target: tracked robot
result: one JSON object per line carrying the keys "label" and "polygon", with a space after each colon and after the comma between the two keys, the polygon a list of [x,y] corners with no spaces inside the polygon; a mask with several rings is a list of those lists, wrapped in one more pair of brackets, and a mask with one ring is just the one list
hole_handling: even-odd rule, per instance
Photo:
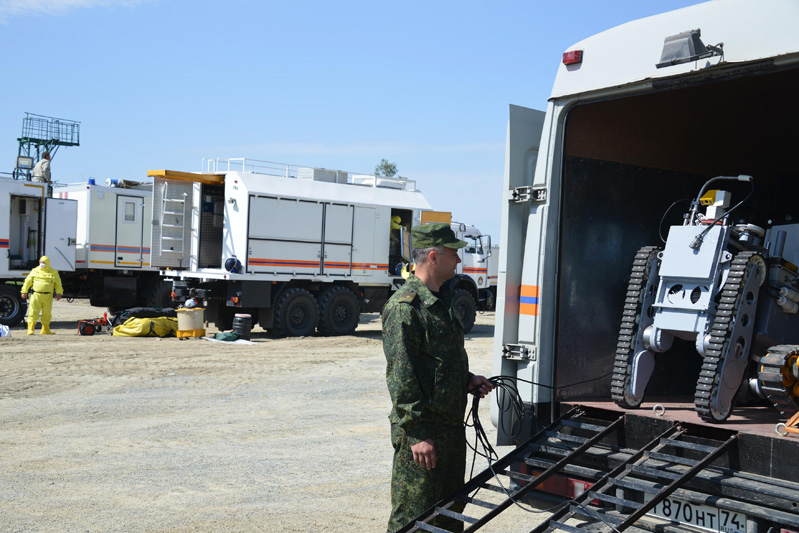
{"label": "tracked robot", "polygon": [[799,343],[799,230],[799,224],[775,225],[767,230],[752,224],[735,223],[729,215],[750,197],[731,207],[731,192],[709,188],[713,183],[730,180],[748,182],[754,188],[751,176],[719,176],[705,183],[685,216],[683,226],[671,226],[664,249],[648,245],[637,252],[628,287],[612,377],[611,394],[614,401],[623,408],[636,408],[642,403],[647,385],[656,367],[656,354],[668,352],[675,338],[691,341],[703,360],[694,395],[695,410],[701,418],[710,422],[722,422],[729,417],[736,403],[751,394],[769,399],[786,418],[799,412],[799,347],[784,343]]}

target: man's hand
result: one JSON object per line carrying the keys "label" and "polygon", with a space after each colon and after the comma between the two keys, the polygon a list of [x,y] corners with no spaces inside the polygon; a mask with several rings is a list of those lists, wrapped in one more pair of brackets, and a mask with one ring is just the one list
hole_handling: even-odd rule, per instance
{"label": "man's hand", "polygon": [[476,396],[479,395],[482,399],[495,388],[495,385],[482,375],[474,375],[469,381],[467,390]]}
{"label": "man's hand", "polygon": [[27,299],[28,294],[26,293],[22,293],[21,296],[23,300],[26,299]]}
{"label": "man's hand", "polygon": [[432,439],[428,439],[411,446],[414,462],[425,467],[428,470],[436,467],[436,454],[434,445]]}
{"label": "man's hand", "polygon": [[61,299],[62,295],[57,293],[56,295],[55,293],[55,298],[57,301]]}

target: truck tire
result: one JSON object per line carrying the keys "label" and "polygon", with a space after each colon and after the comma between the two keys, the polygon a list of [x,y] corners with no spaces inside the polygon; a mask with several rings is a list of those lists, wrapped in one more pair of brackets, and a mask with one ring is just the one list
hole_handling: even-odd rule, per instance
{"label": "truck tire", "polygon": [[161,281],[157,281],[145,298],[145,306],[148,307],[161,309],[164,308],[174,308],[177,306],[177,302],[173,302],[171,296],[172,290],[172,286],[171,282]]}
{"label": "truck tire", "polygon": [[232,330],[233,326],[234,317],[236,310],[236,308],[226,306],[223,301],[218,309],[215,321],[215,326],[220,332]]}
{"label": "truck tire", "polygon": [[0,285],[0,324],[6,325],[10,327],[15,326],[21,322],[27,311],[27,303],[21,296],[20,287],[13,285]]}
{"label": "truck tire", "polygon": [[354,332],[359,322],[360,308],[356,295],[346,287],[340,286],[334,286],[323,291],[318,299],[319,311],[318,330],[320,334],[327,336],[349,335]]}
{"label": "truck tire", "polygon": [[486,294],[485,303],[485,310],[490,311],[495,311],[496,307],[496,287],[492,287],[487,290]]}
{"label": "truck tire", "polygon": [[453,293],[453,306],[460,317],[463,325],[464,333],[468,334],[473,327],[476,319],[476,304],[474,299],[468,291],[463,289],[456,289]]}
{"label": "truck tire", "polygon": [[272,332],[276,337],[297,336],[310,336],[316,328],[319,315],[317,303],[313,296],[305,289],[294,287],[286,290],[276,299],[274,307],[274,325]]}

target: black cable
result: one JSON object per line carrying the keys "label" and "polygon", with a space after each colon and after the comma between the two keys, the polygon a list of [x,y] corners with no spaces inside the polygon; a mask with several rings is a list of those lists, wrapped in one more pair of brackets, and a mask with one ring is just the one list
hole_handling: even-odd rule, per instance
{"label": "black cable", "polygon": [[[504,376],[495,376],[487,379],[498,389],[495,395],[499,412],[503,414],[512,410],[511,420],[520,421],[519,427],[504,428],[505,416],[499,417],[499,430],[513,439],[518,436],[525,413],[529,411],[525,409],[516,384],[519,381],[555,391],[566,390],[571,387],[599,380],[611,375],[612,371],[604,375],[558,387],[548,385],[516,377]],[[465,427],[471,427],[475,429],[476,437],[475,446],[469,445],[474,452],[472,468],[473,475],[474,463],[478,454],[487,459],[499,457],[489,442],[479,418],[478,410],[480,395],[474,393],[472,407],[466,416]],[[467,392],[476,393],[482,385],[478,385]],[[477,449],[478,441],[483,451],[481,452]],[[500,391],[505,393],[500,395]]]}
{"label": "black cable", "polygon": [[594,378],[593,378],[557,387],[535,382],[528,380],[520,378],[509,378],[514,380],[532,384],[537,386],[555,390],[567,389],[574,386],[592,382],[597,381],[608,376],[612,375],[612,371],[605,374]]}
{"label": "black cable", "polygon": [[698,249],[707,233],[717,224],[722,221],[729,218],[730,214],[745,202],[752,196],[754,189],[754,184],[752,180],[750,180],[750,190],[746,197],[731,208],[721,217],[715,220],[707,226],[707,228],[699,234],[689,246],[694,249]]}
{"label": "black cable", "polygon": [[663,223],[672,208],[676,205],[681,202],[692,202],[692,200],[683,198],[684,199],[679,199],[673,202],[665,211],[662,217],[658,226],[659,236],[661,240],[664,244],[667,242],[662,233],[662,229]]}
{"label": "black cable", "polygon": [[[532,413],[529,409],[525,409],[516,384],[519,381],[554,390],[561,390],[578,385],[603,379],[613,373],[610,372],[601,376],[559,387],[555,387],[516,377],[504,376],[494,376],[487,379],[495,386],[495,396],[500,413],[498,429],[513,439],[517,437],[522,428],[521,424],[526,413]],[[467,391],[473,394],[472,405],[467,414],[464,425],[473,428],[475,433],[475,439],[474,444],[466,443],[473,452],[473,456],[469,479],[473,478],[477,455],[485,458],[496,481],[510,500],[519,508],[529,513],[549,513],[561,506],[571,502],[581,506],[583,505],[571,499],[546,509],[540,510],[527,507],[512,497],[509,489],[504,486],[498,474],[494,469],[494,462],[499,459],[498,454],[490,443],[484,428],[480,420],[478,411],[480,399],[479,388],[483,385],[479,385]],[[504,428],[504,413],[512,411],[511,420],[519,421],[518,427]],[[597,518],[616,531],[612,525],[603,520],[601,516]],[[480,490],[479,486],[471,496],[475,496]]]}

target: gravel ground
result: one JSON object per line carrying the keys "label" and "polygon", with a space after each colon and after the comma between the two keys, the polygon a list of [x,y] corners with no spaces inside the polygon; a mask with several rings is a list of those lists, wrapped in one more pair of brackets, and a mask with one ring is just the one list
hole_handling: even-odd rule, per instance
{"label": "gravel ground", "polygon": [[[54,304],[53,336],[27,336],[21,326],[13,329],[11,338],[0,340],[0,531],[177,531],[384,531],[389,509],[391,450],[387,417],[391,405],[385,386],[379,315],[364,314],[355,336],[272,339],[256,327],[251,345],[225,344],[196,339],[121,338],[103,334],[85,338],[77,334],[77,320],[99,317],[103,310],[81,302],[61,302]],[[491,372],[494,313],[481,314],[467,341],[472,371],[489,376]],[[524,513],[482,531],[530,531],[537,515]],[[481,417],[494,441],[487,400],[481,404]],[[486,467],[480,458],[477,471]]]}

